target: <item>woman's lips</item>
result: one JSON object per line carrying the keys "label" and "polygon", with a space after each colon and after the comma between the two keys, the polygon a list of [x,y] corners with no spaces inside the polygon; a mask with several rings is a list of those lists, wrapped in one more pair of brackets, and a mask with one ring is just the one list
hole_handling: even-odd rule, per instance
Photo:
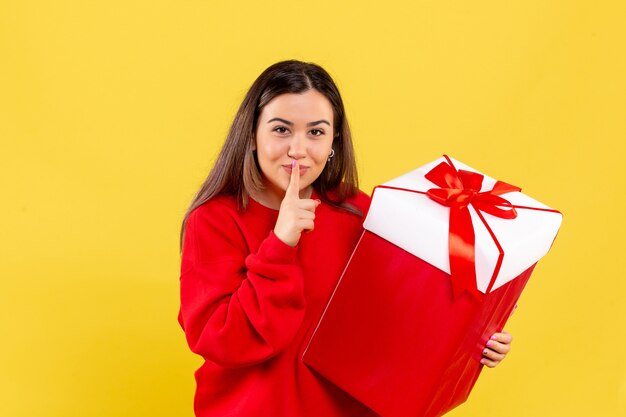
{"label": "woman's lips", "polygon": [[[299,167],[300,175],[301,176],[305,174],[309,167],[307,166],[301,166]],[[282,165],[282,166],[289,175],[291,175],[291,171],[292,171],[291,165]]]}

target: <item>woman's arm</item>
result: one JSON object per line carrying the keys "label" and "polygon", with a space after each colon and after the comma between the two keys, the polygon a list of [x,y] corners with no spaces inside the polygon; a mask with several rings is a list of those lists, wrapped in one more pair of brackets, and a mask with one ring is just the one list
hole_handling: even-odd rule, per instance
{"label": "woman's arm", "polygon": [[218,207],[211,212],[197,210],[190,214],[187,224],[181,269],[181,301],[179,321],[185,332],[190,349],[204,358],[222,366],[237,367],[261,362],[281,352],[293,339],[304,317],[305,303],[302,271],[296,260],[297,249],[284,243],[271,231],[256,253],[248,253],[246,243],[232,215],[224,208]]}

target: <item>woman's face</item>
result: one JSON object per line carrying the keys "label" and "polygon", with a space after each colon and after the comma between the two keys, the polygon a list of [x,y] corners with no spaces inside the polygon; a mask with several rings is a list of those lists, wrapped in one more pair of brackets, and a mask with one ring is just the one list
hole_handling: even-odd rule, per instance
{"label": "woman's face", "polygon": [[290,180],[292,160],[297,160],[300,167],[300,185],[301,195],[306,195],[311,185],[322,172],[330,154],[333,141],[333,109],[328,99],[316,90],[312,89],[300,94],[286,93],[274,98],[263,107],[257,121],[256,142],[257,157],[264,179],[266,197],[273,203],[281,203]]}

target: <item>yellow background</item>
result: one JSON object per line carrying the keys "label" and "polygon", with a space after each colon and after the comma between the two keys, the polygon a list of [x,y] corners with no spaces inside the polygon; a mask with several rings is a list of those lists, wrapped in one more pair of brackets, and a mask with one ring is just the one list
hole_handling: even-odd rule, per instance
{"label": "yellow background", "polygon": [[0,1],[0,278],[0,416],[192,416],[193,374],[201,359],[189,351],[176,319],[178,304],[178,232],[184,211],[212,164],[243,95],[259,73],[275,61],[292,58],[321,63],[336,80],[344,98],[355,139],[362,188],[369,193],[372,187],[446,153],[496,178],[521,186],[527,194],[565,213],[563,226],[550,253],[540,262],[507,328],[514,335],[513,352],[496,370],[485,369],[468,402],[450,416],[626,416],[626,277],[624,263],[626,152],[626,13],[621,1],[456,1],[315,2],[137,1]]}

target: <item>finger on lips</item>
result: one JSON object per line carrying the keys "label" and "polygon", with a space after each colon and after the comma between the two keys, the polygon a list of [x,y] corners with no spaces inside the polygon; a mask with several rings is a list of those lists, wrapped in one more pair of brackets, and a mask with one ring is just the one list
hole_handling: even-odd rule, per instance
{"label": "finger on lips", "polygon": [[314,227],[315,209],[321,204],[321,200],[317,199],[300,199],[300,181],[299,162],[294,159],[291,164],[291,173],[285,196],[290,198],[292,200],[296,200],[293,207],[296,208],[295,214],[296,218],[299,218],[298,227],[306,233],[312,231]]}
{"label": "finger on lips", "polygon": [[288,188],[289,194],[296,198],[299,198],[299,166],[298,162],[294,158],[291,165],[292,169],[291,170],[290,183],[289,181]]}

